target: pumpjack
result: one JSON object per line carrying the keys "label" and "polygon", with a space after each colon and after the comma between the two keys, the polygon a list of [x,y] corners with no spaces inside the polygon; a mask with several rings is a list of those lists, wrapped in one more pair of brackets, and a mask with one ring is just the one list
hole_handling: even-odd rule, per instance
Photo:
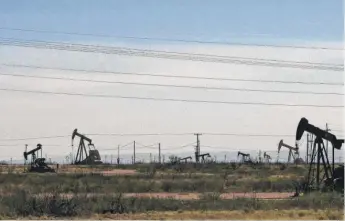
{"label": "pumpjack", "polygon": [[192,158],[193,157],[189,156],[184,158],[179,158],[178,162],[179,160],[179,162],[184,161],[184,163],[187,163],[188,160],[192,160]]}
{"label": "pumpjack", "polygon": [[242,157],[241,160],[242,163],[248,163],[252,164],[253,163],[250,157],[250,154],[243,153],[239,151],[238,150],[238,155],[237,157],[241,156]]}
{"label": "pumpjack", "polygon": [[[309,163],[309,167],[305,182],[298,188],[296,188],[296,192],[295,196],[299,196],[300,189],[306,193],[315,190],[331,191],[336,190],[343,192],[344,190],[344,165],[335,168],[334,161],[334,155],[335,149],[340,150],[344,142],[344,139],[337,139],[337,137],[329,132],[321,129],[309,123],[306,118],[302,118],[299,123],[297,128],[296,135],[296,143],[300,140],[302,136],[305,131],[315,135],[315,138],[311,156],[311,159]],[[328,156],[323,140],[324,139],[328,141],[332,144],[332,160],[330,164]]]}
{"label": "pumpjack", "polygon": [[297,144],[296,143],[296,147],[293,147],[289,145],[284,143],[281,139],[278,145],[278,157],[280,152],[280,151],[282,147],[285,147],[289,149],[288,162],[289,163],[291,162],[291,158],[293,158],[294,161],[293,162],[297,164],[302,163],[301,161],[303,161],[299,156],[299,148]]}
{"label": "pumpjack", "polygon": [[[97,150],[92,142],[92,139],[89,138],[82,134],[78,133],[77,129],[75,129],[72,134],[72,148],[73,146],[73,142],[75,137],[78,136],[80,139],[76,157],[74,161],[74,164],[79,165],[89,165],[102,164],[101,158],[98,150]],[[86,140],[88,143],[88,149],[89,151],[87,153],[85,142]]]}
{"label": "pumpjack", "polygon": [[198,157],[201,157],[203,164],[205,161],[205,157],[209,157],[207,158],[211,157],[209,153],[204,153],[206,154],[199,154]]}
{"label": "pumpjack", "polygon": [[[26,144],[26,149],[24,153],[25,165],[27,164],[28,156],[32,155],[31,156],[31,159],[27,172],[37,172],[41,173],[50,172],[55,172],[55,170],[54,169],[49,167],[45,162],[45,158],[42,158],[42,146],[41,144],[37,144],[37,147],[34,149],[30,151],[27,151],[27,146]],[[39,151],[41,151],[41,157],[39,157]]]}
{"label": "pumpjack", "polygon": [[268,155],[265,151],[263,156],[264,158],[266,163],[270,163],[271,159],[271,157],[272,156]]}

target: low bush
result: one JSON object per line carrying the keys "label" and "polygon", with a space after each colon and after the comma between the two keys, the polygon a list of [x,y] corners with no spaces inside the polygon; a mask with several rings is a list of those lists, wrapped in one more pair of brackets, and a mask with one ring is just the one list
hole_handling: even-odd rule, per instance
{"label": "low bush", "polygon": [[223,200],[217,197],[217,193],[205,196],[200,200],[180,200],[168,199],[146,198],[123,198],[121,194],[114,196],[92,197],[82,196],[67,198],[54,193],[50,196],[40,197],[34,196],[25,191],[20,191],[11,197],[7,196],[2,197],[0,201],[0,213],[1,217],[14,218],[31,216],[36,217],[44,216],[53,217],[88,217],[92,214],[109,213],[118,213],[116,214],[156,211],[178,211],[207,210],[211,211],[222,210],[240,210],[244,211],[259,210],[272,210],[276,209],[280,210],[295,209],[343,209],[343,198],[338,195],[330,194],[319,194],[309,195],[301,198],[282,200],[239,199]]}

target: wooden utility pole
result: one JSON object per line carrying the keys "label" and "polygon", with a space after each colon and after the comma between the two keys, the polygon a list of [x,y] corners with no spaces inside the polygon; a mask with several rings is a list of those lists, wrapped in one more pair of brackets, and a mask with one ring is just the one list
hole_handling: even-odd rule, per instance
{"label": "wooden utility pole", "polygon": [[[328,148],[328,143],[329,143],[327,139],[326,141],[326,151],[327,155],[329,155]],[[326,132],[332,131],[329,129],[327,122],[326,124]]]}
{"label": "wooden utility pole", "polygon": [[159,142],[158,146],[159,156],[159,164],[161,164],[161,146]]}
{"label": "wooden utility pole", "polygon": [[203,134],[197,133],[193,135],[196,135],[197,139],[197,142],[195,150],[195,157],[196,163],[199,163],[200,161],[199,157],[200,153],[200,143],[199,136]]}
{"label": "wooden utility pole", "polygon": [[133,164],[135,164],[136,160],[136,154],[135,156],[136,152],[136,144],[134,140],[134,144],[133,149],[134,147],[133,152],[134,150],[133,155]]}
{"label": "wooden utility pole", "polygon": [[310,159],[311,157],[312,152],[313,154],[313,134],[307,134],[307,163],[309,163],[311,159]]}
{"label": "wooden utility pole", "polygon": [[307,137],[307,146],[306,159],[306,161],[307,165],[309,161],[308,161],[309,147],[309,136],[310,136],[308,132]]}
{"label": "wooden utility pole", "polygon": [[118,149],[117,158],[117,163],[119,166],[120,162],[120,145],[118,145]]}

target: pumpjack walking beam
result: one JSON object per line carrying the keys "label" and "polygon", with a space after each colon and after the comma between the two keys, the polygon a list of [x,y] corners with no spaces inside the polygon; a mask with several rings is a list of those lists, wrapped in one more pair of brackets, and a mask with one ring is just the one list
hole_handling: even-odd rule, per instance
{"label": "pumpjack walking beam", "polygon": [[187,160],[192,160],[192,158],[193,157],[189,156],[184,158],[179,158],[178,160],[179,162],[184,161],[184,163],[187,163]]}

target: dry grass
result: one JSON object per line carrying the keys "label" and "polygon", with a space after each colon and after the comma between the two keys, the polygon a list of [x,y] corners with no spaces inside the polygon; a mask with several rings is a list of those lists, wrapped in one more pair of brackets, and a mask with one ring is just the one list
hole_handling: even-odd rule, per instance
{"label": "dry grass", "polygon": [[[249,211],[245,210],[236,210],[234,211],[180,211],[158,212],[152,212],[128,214],[95,214],[91,216],[85,217],[69,217],[70,220],[75,220],[87,218],[88,219],[94,219],[99,220],[103,219],[124,220],[193,220],[199,219],[230,220],[344,220],[344,212],[341,210],[267,210],[253,210]],[[28,216],[24,219],[47,220],[54,219],[54,217],[45,216],[37,217],[32,216]]]}
{"label": "dry grass", "polygon": [[263,210],[258,210],[246,211],[238,210],[236,211],[184,211],[162,212],[152,212],[133,214],[98,214],[93,217],[96,219],[117,219],[156,220],[164,220],[171,219],[175,220],[182,219],[222,219],[231,220],[235,219],[240,220],[290,220],[294,219],[299,220],[344,220],[344,214],[342,210],[276,210],[265,211]]}

